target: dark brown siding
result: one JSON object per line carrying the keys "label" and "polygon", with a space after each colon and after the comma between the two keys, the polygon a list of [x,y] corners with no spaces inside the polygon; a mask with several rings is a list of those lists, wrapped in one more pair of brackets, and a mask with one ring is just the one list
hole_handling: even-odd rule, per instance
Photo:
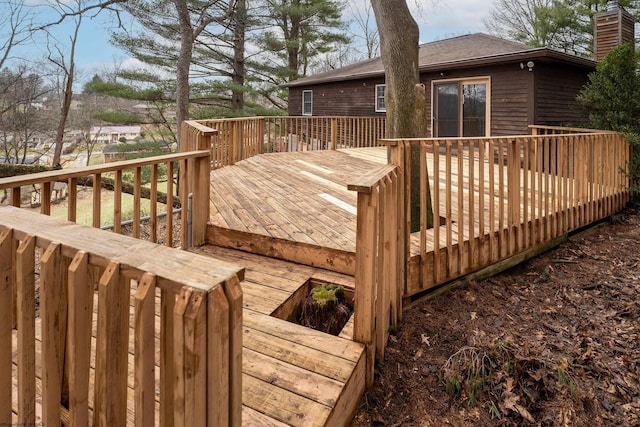
{"label": "dark brown siding", "polygon": [[[491,82],[491,134],[495,136],[527,133],[529,108],[527,87],[529,79],[528,72],[521,70],[519,64],[515,64],[493,67],[487,67],[446,72],[442,75],[438,73],[422,74],[422,81],[425,85],[427,90],[427,109],[433,118],[433,113],[431,109],[432,97],[431,90],[433,81],[448,79],[462,79],[480,77],[489,77]],[[431,120],[429,120],[429,129],[431,133]]]}
{"label": "dark brown siding", "polygon": [[[496,136],[529,134],[528,125],[533,124],[559,125],[577,122],[576,113],[572,108],[577,94],[587,80],[587,70],[565,67],[537,62],[531,73],[526,66],[522,69],[519,62],[504,65],[426,73],[421,74],[421,81],[425,84],[429,129],[431,133],[431,87],[434,80],[475,78],[476,77],[491,77],[491,135]],[[382,78],[347,81],[303,87],[291,88],[289,94],[289,115],[301,115],[302,89],[313,89],[313,116],[381,116],[385,113],[375,113],[375,85],[385,83]]]}
{"label": "dark brown siding", "polygon": [[302,91],[308,89],[313,91],[313,109],[312,111],[314,116],[356,116],[360,117],[375,116],[383,116],[384,113],[375,113],[375,86],[378,84],[384,84],[384,78],[379,79],[350,81],[318,85],[302,88],[290,88],[289,93],[289,104],[288,109],[289,115],[302,115]]}
{"label": "dark brown siding", "polygon": [[544,64],[538,64],[535,69],[536,87],[536,99],[535,124],[557,126],[568,125],[579,126],[580,122],[576,109],[576,97],[588,81],[588,76],[586,70],[575,68],[564,68],[554,67]]}

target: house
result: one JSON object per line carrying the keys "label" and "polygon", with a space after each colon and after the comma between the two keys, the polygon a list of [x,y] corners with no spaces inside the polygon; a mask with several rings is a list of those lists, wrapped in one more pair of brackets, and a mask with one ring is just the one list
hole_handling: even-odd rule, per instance
{"label": "house", "polygon": [[128,142],[133,142],[136,138],[140,136],[141,130],[141,125],[133,125],[131,126],[95,126],[90,129],[90,136],[91,140],[99,144],[103,144],[116,143],[123,138]]}
{"label": "house", "polygon": [[[537,48],[482,33],[478,33],[422,44],[419,49],[420,80],[425,85],[430,137],[489,136],[528,134],[528,124],[552,125],[557,126],[578,123],[578,117],[574,108],[576,96],[588,80],[588,74],[596,69],[596,61],[545,48]],[[382,60],[376,58],[294,81],[286,85],[289,89],[289,115],[339,116],[376,116],[385,114],[384,92],[385,80]],[[616,4],[609,10],[597,16],[594,34],[597,58],[601,58],[612,48],[625,41],[633,40],[634,24],[630,14]]]}

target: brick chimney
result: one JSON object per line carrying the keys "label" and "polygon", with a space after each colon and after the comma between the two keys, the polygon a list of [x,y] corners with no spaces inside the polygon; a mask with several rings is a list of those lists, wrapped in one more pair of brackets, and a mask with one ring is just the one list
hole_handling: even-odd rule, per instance
{"label": "brick chimney", "polygon": [[618,1],[608,1],[606,11],[595,15],[594,34],[594,56],[596,61],[601,61],[609,51],[618,46],[634,39],[634,21],[632,16],[623,7],[619,6]]}

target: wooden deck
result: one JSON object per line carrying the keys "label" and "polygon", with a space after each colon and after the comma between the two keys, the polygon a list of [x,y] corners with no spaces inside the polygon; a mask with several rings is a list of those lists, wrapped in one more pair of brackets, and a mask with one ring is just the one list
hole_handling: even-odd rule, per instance
{"label": "wooden deck", "polygon": [[[216,247],[206,246],[193,251],[246,267],[245,280],[241,283],[243,291],[243,355],[242,426],[311,426],[342,425],[351,419],[364,390],[364,365],[363,346],[350,340],[349,327],[345,328],[344,337],[336,337],[309,329],[271,316],[274,311],[292,301],[293,294],[312,280],[335,283],[353,287],[353,278],[336,273]],[[36,321],[36,388],[41,391],[41,327],[39,317]],[[134,409],[133,405],[134,385],[133,376],[129,375],[128,425],[133,425]],[[16,358],[17,336],[14,330],[13,337],[14,400],[17,396]],[[133,332],[129,344],[129,367],[133,367]],[[38,401],[36,407],[37,420],[41,420],[42,401]],[[94,314],[93,335],[94,349],[97,325]],[[156,331],[159,332],[159,318],[156,316]],[[158,390],[156,390],[156,412],[158,409]],[[159,361],[159,354],[156,349],[156,365]],[[90,389],[94,386],[92,373]],[[132,289],[132,305],[135,289]],[[96,295],[94,306],[98,307]],[[95,362],[92,357],[92,372]]]}
{"label": "wooden deck", "polygon": [[[211,243],[274,256],[306,264],[315,265],[353,275],[353,256],[355,252],[357,192],[347,190],[347,185],[357,177],[380,165],[387,163],[387,149],[382,147],[341,150],[268,154],[252,157],[234,165],[213,171],[211,184],[210,227],[207,240]],[[457,186],[459,173],[456,166],[453,191],[448,197],[441,185],[439,201],[441,215],[446,212],[447,197],[456,202],[461,191],[467,199],[470,191],[467,178],[461,188]],[[459,213],[459,209],[466,209],[468,205],[460,206],[454,202],[451,208],[452,232],[456,241],[458,232],[458,218],[468,218],[467,212]],[[498,209],[502,208],[507,215],[506,204],[500,206],[498,194],[493,198],[494,210],[494,230],[499,227]],[[411,243],[411,255],[418,255],[420,246],[419,235],[414,233]],[[489,200],[485,201],[484,229],[489,230]],[[477,193],[479,182],[477,176],[473,191],[476,206],[480,205]],[[440,235],[440,247],[446,247],[446,233],[443,226]],[[469,238],[469,223],[461,227],[464,240]],[[465,158],[462,163],[463,170],[468,170],[469,159]],[[445,166],[440,167],[441,183],[445,178]],[[498,183],[498,168],[494,168],[494,180]],[[478,229],[479,218],[473,218],[474,228]],[[489,178],[485,173],[484,184],[487,189]],[[433,239],[428,239],[427,243],[433,250]],[[433,189],[433,177],[429,178]],[[314,254],[306,257],[306,251]]]}
{"label": "wooden deck", "polygon": [[365,359],[363,346],[350,340],[352,324],[348,324],[340,338],[288,322],[272,316],[275,311],[291,302],[296,291],[305,287],[309,280],[334,283],[353,287],[353,278],[328,271],[207,245],[193,251],[245,266],[245,279],[242,283],[243,295],[243,426],[277,426],[281,425],[302,426],[336,426],[349,424],[364,392]]}

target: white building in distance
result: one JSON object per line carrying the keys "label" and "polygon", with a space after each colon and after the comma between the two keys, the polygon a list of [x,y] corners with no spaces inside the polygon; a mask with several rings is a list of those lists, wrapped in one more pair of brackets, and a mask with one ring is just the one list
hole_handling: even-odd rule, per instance
{"label": "white building in distance", "polygon": [[141,125],[132,125],[130,126],[95,126],[90,129],[90,136],[91,140],[101,144],[118,143],[122,137],[128,142],[133,142],[135,138],[140,136],[141,130]]}

